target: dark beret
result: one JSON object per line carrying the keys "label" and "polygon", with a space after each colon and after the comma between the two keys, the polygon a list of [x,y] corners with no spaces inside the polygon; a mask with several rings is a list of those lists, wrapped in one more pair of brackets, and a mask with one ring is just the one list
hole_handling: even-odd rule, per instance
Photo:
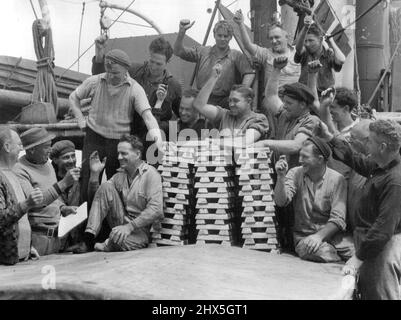
{"label": "dark beret", "polygon": [[308,106],[312,104],[314,100],[315,99],[312,91],[305,85],[301,83],[297,82],[296,83],[288,84],[283,85],[281,91],[283,95],[287,96],[296,100],[305,102]]}
{"label": "dark beret", "polygon": [[314,136],[313,137],[309,137],[307,140],[312,142],[317,148],[323,157],[327,160],[329,159],[332,153],[331,150],[330,146],[324,141],[318,137]]}
{"label": "dark beret", "polygon": [[52,147],[50,154],[50,157],[52,160],[57,158],[69,152],[75,152],[75,147],[74,143],[69,140],[63,140],[56,142]]}
{"label": "dark beret", "polygon": [[129,69],[131,65],[131,62],[129,56],[123,51],[119,49],[112,49],[106,54],[106,58],[107,58],[113,62]]}

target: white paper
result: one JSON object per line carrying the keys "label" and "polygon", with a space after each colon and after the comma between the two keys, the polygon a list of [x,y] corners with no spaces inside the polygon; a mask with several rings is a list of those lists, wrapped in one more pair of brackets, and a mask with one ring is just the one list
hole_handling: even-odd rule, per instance
{"label": "white paper", "polygon": [[77,213],[75,214],[70,214],[69,216],[65,217],[61,216],[58,229],[58,237],[62,237],[65,235],[74,228],[81,223],[88,217],[87,210],[87,202],[86,202],[81,205],[81,206],[77,208]]}

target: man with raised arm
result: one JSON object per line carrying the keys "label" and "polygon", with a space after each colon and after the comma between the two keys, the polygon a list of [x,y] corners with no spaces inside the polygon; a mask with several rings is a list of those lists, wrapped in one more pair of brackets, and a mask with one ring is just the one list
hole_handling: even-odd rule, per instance
{"label": "man with raised arm", "polygon": [[[234,144],[239,145],[244,142],[247,146],[259,140],[260,138],[265,136],[268,130],[268,122],[265,115],[256,113],[252,111],[252,104],[254,96],[252,89],[244,86],[240,86],[236,85],[232,87],[229,97],[229,110],[225,109],[220,106],[213,105],[208,103],[209,97],[222,72],[222,65],[216,64],[213,68],[213,72],[211,76],[200,91],[198,95],[193,102],[194,108],[215,126],[219,129],[222,136],[229,136],[234,138]],[[242,139],[245,134],[245,140]]]}
{"label": "man with raised arm", "polygon": [[288,58],[288,64],[282,70],[279,82],[279,86],[292,83],[297,82],[300,76],[301,66],[294,61],[295,50],[288,42],[288,33],[278,24],[270,25],[268,31],[268,38],[272,46],[271,48],[267,48],[261,47],[252,42],[250,38],[244,23],[244,18],[240,9],[234,14],[234,22],[238,23],[241,39],[246,49],[257,62],[263,66],[264,70],[264,83],[266,84],[273,70],[273,60],[277,57],[284,56]]}
{"label": "man with raised arm", "polygon": [[328,44],[331,48],[326,49],[323,44],[324,35],[317,25],[313,20],[311,16],[305,16],[304,26],[298,37],[296,45],[296,52],[294,61],[301,64],[301,74],[299,80],[302,84],[307,84],[308,78],[308,62],[319,60],[322,66],[318,74],[317,87],[319,95],[323,91],[335,85],[334,72],[340,72],[346,59],[344,55],[336,44],[333,38],[329,38]]}
{"label": "man with raised arm", "polygon": [[347,185],[343,176],[337,172],[327,167],[327,162],[331,154],[330,147],[323,141],[316,137],[311,137],[304,142],[299,156],[299,161],[301,166],[293,168],[288,171],[288,164],[283,155],[276,164],[277,180],[274,192],[275,203],[280,207],[287,207],[291,202],[295,217],[293,231],[295,250],[301,259],[319,262],[336,262],[349,259],[354,253],[352,237],[345,237],[344,233],[346,226],[345,218],[346,214]]}
{"label": "man with raised arm", "polygon": [[228,108],[228,99],[232,86],[236,84],[241,84],[246,87],[251,87],[255,76],[255,72],[248,61],[246,56],[239,51],[229,47],[229,43],[233,36],[233,27],[226,21],[220,21],[215,24],[213,31],[214,37],[216,42],[214,46],[199,46],[192,48],[188,48],[183,45],[183,42],[186,31],[192,27],[194,23],[187,20],[181,20],[178,35],[174,47],[174,54],[186,61],[197,63],[196,84],[198,91],[202,88],[211,76],[213,72],[212,69],[216,63],[222,64],[222,69],[220,78],[216,83],[209,98],[208,103],[212,105],[218,105],[224,108]]}
{"label": "man with raised arm", "polygon": [[[267,85],[263,107],[271,125],[271,130],[270,139],[266,140],[262,140],[254,145],[258,147],[269,147],[273,152],[273,160],[275,164],[280,155],[286,155],[288,160],[289,167],[292,168],[298,165],[298,155],[303,143],[316,129],[320,121],[318,117],[314,116],[310,112],[316,99],[314,92],[304,84],[298,83],[287,84],[282,87],[281,93],[279,96],[279,80],[282,69],[288,64],[288,57],[279,57],[274,59],[273,64],[274,68]],[[311,68],[310,71],[311,78],[317,78],[316,68]]]}

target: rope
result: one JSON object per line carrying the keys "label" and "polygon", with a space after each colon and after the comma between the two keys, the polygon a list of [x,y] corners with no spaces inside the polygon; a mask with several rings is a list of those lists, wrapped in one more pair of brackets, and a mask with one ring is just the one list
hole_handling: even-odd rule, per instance
{"label": "rope", "polygon": [[33,12],[35,16],[36,21],[38,18],[36,11],[33,4],[32,0],[30,0],[30,2]]}
{"label": "rope", "polygon": [[[82,9],[80,25],[79,35],[78,48],[78,58],[80,54],[81,39],[82,31],[83,21],[85,10],[85,2],[83,2],[82,5]],[[78,61],[78,73],[80,68],[79,60]]]}
{"label": "rope", "polygon": [[[92,43],[74,62],[57,78],[56,83],[62,78],[64,74],[70,70],[80,59],[80,58],[88,52],[94,45],[94,43]],[[118,20],[129,8],[136,0],[133,0],[121,13],[117,18],[117,19],[112,22],[109,28],[110,29]]]}
{"label": "rope", "polygon": [[392,65],[393,61],[398,53],[398,51],[401,45],[401,39],[399,39],[399,40],[396,47],[394,52],[379,82],[371,96],[369,100],[368,101],[367,105],[370,106],[373,100],[381,86],[390,69]]}
{"label": "rope", "polygon": [[353,25],[362,18],[366,15],[372,10],[380,3],[384,0],[379,0],[375,3],[363,13],[359,16],[351,23],[339,30],[333,34],[327,37],[328,39],[334,37],[339,34],[343,32],[351,26]]}
{"label": "rope", "polygon": [[[56,116],[58,111],[57,100],[57,89],[54,80],[54,75],[53,71],[54,65],[54,58],[55,56],[52,35],[52,31],[50,27],[44,31],[42,21],[42,19],[38,19],[33,22],[32,28],[35,52],[37,57],[37,67],[38,71],[32,95],[32,102],[47,102],[52,103],[55,109]],[[44,38],[44,47],[43,45],[42,38]]]}

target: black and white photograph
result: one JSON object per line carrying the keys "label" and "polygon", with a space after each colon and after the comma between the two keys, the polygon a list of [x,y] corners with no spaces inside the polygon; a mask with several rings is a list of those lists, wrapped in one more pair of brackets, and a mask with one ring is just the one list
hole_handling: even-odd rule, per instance
{"label": "black and white photograph", "polygon": [[267,311],[259,302],[287,301],[401,300],[401,0],[2,0],[0,59],[0,300],[129,300],[143,318],[230,318],[247,319]]}

